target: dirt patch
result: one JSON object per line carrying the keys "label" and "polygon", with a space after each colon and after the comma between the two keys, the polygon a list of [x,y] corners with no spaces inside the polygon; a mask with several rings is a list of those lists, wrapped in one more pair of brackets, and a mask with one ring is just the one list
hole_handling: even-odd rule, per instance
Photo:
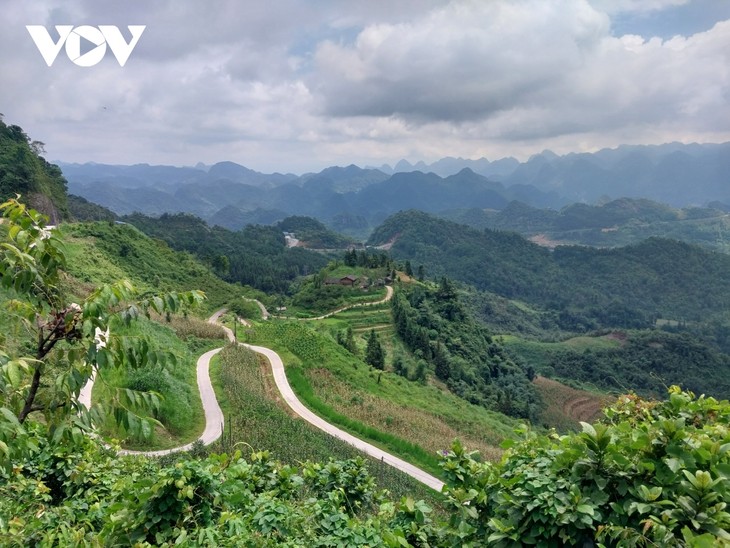
{"label": "dirt patch", "polygon": [[536,234],[536,235],[529,237],[528,240],[541,246],[553,249],[559,245],[562,245],[562,242],[550,239],[547,235],[543,234]]}
{"label": "dirt patch", "polygon": [[561,430],[575,428],[579,422],[591,422],[601,417],[603,408],[610,404],[614,398],[608,395],[597,394],[573,388],[554,380],[539,376],[533,381],[539,391],[546,406],[541,415],[541,420],[548,426],[557,428]]}

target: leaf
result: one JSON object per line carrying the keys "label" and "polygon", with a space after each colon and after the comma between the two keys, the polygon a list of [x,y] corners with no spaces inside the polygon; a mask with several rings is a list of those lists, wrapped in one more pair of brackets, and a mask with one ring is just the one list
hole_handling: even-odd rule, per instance
{"label": "leaf", "polygon": [[664,460],[664,461],[667,466],[672,472],[677,473],[682,467],[682,463],[679,459],[675,458],[668,458]]}
{"label": "leaf", "polygon": [[594,509],[592,505],[586,504],[581,504],[576,507],[577,512],[585,514],[592,516],[594,515]]}

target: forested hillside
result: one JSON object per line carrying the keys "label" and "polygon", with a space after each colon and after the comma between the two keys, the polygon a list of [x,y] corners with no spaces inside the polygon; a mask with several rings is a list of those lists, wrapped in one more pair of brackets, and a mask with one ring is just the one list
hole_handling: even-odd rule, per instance
{"label": "forested hillside", "polygon": [[689,207],[678,209],[644,199],[621,198],[597,205],[577,203],[566,206],[559,210],[534,208],[523,203],[514,201],[501,210],[491,210],[472,208],[442,212],[440,216],[481,230],[486,228],[519,232],[537,243],[550,247],[561,245],[577,244],[601,247],[614,247],[637,243],[650,237],[664,237],[697,244],[726,253],[730,252],[730,217],[722,204],[716,202],[712,207]]}
{"label": "forested hillside", "polygon": [[558,322],[563,329],[584,331],[601,327],[651,327],[659,319],[699,322],[722,321],[730,304],[730,256],[675,241],[655,238],[629,247],[608,250],[563,246],[551,251],[530,242],[515,233],[488,230],[480,231],[414,211],[393,215],[375,231],[369,241],[373,246],[392,242],[391,252],[395,258],[426,265],[433,275],[445,274],[452,278],[510,299],[518,299],[559,313]]}
{"label": "forested hillside", "polygon": [[285,293],[294,278],[316,272],[328,262],[322,255],[302,248],[287,248],[282,230],[275,226],[250,225],[237,232],[214,226],[210,227],[200,218],[187,214],[163,215],[157,219],[136,213],[123,219],[150,236],[164,241],[175,249],[189,251],[206,263],[224,280],[249,285],[262,291]]}
{"label": "forested hillside", "polygon": [[534,387],[529,383],[534,377],[534,370],[527,366],[523,368],[515,364],[505,353],[501,345],[496,342],[484,328],[475,322],[463,304],[453,284],[444,276],[436,290],[420,285],[398,290],[392,301],[393,319],[396,333],[414,355],[429,363],[437,378],[445,383],[451,391],[469,401],[512,416],[534,419],[537,413],[538,403]]}
{"label": "forested hillside", "polygon": [[69,217],[66,192],[67,184],[58,166],[49,163],[40,155],[43,151],[43,142],[33,141],[18,125],[5,125],[0,114],[0,203],[18,194],[22,195],[28,204],[49,216],[54,224]]}

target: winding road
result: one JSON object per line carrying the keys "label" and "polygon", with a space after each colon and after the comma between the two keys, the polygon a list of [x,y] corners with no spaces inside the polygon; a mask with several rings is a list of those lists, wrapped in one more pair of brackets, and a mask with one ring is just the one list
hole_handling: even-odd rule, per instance
{"label": "winding road", "polygon": [[[268,348],[241,343],[237,343],[265,356],[271,365],[275,383],[283,399],[298,416],[328,434],[349,444],[368,455],[405,473],[431,488],[440,492],[444,485],[442,481],[413,465],[377,447],[354,436],[327,422],[303,405],[296,396],[288,382],[283,362],[276,352]],[[207,445],[213,443],[222,435],[224,423],[223,415],[218,403],[210,381],[209,370],[211,358],[224,348],[218,348],[201,355],[197,362],[197,379],[202,403],[205,413],[206,423],[205,430],[198,440]],[[193,443],[179,447],[165,450],[142,452],[123,450],[120,454],[140,454],[150,456],[159,456],[190,449]],[[385,298],[379,301],[355,305],[341,309],[314,319],[321,319],[350,308],[361,306],[371,306],[388,301],[393,295],[392,287],[386,286],[387,293]],[[94,381],[93,376],[81,392],[78,400],[88,408],[91,403],[91,391]],[[222,308],[209,318],[208,323],[217,323],[220,316],[227,311]],[[222,325],[230,342],[236,342],[232,330]],[[265,308],[261,305],[263,313]]]}

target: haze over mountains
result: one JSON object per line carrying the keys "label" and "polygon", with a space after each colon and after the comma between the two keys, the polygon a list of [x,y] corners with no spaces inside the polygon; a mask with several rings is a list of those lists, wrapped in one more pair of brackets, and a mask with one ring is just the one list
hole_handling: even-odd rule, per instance
{"label": "haze over mountains", "polygon": [[590,154],[586,153],[558,156],[547,150],[522,163],[511,157],[495,161],[445,158],[432,164],[399,162],[392,168],[386,165],[379,168],[331,167],[320,172],[301,175],[276,173],[264,174],[232,162],[223,162],[210,166],[183,167],[139,165],[119,166],[96,164],[60,164],[71,192],[107,207],[119,214],[138,212],[155,215],[165,212],[191,212],[214,224],[237,229],[249,223],[271,223],[293,214],[314,216],[341,230],[373,226],[394,212],[411,208],[436,213],[450,209],[475,208],[503,210],[513,199],[534,207],[558,209],[573,202],[593,203],[611,198],[627,197],[646,198],[677,207],[702,206],[711,203],[730,203],[730,144],[689,144],[671,143],[658,146],[623,146]]}

